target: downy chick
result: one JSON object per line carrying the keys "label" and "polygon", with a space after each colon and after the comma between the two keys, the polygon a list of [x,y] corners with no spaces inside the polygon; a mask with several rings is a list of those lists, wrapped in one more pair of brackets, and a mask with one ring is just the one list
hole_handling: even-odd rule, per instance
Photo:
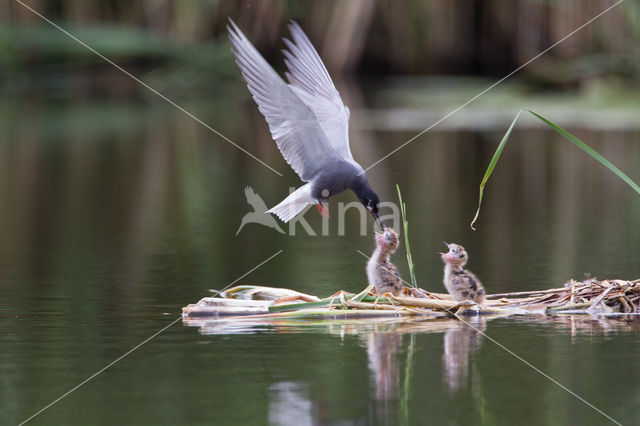
{"label": "downy chick", "polygon": [[381,295],[386,293],[390,293],[396,296],[401,294],[403,287],[398,271],[394,264],[389,260],[390,255],[397,249],[399,241],[396,232],[389,228],[385,228],[382,234],[375,233],[376,248],[367,264],[367,273],[368,283],[375,286],[377,292]]}
{"label": "downy chick", "polygon": [[479,279],[470,271],[463,269],[468,260],[468,256],[466,250],[461,245],[445,243],[450,250],[446,253],[441,253],[441,257],[445,264],[443,282],[445,287],[454,300],[459,301],[468,300],[472,300],[480,304],[484,302],[485,296],[485,291]]}

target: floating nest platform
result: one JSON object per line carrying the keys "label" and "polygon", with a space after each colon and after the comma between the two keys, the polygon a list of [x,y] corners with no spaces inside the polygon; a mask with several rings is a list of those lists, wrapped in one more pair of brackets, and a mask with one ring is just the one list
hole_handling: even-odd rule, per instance
{"label": "floating nest platform", "polygon": [[640,314],[640,279],[631,281],[590,279],[580,282],[571,280],[562,287],[544,290],[495,294],[488,294],[484,303],[480,305],[472,301],[455,301],[447,294],[428,292],[422,289],[406,289],[401,297],[385,297],[378,295],[369,287],[357,294],[341,291],[327,298],[321,298],[287,289],[261,286],[238,286],[222,292],[217,297],[205,297],[196,303],[183,307],[183,316],[187,318],[208,317],[235,317],[253,320],[262,319],[268,320],[288,318],[293,319],[351,319],[385,317],[408,317],[417,316],[437,318],[442,317],[458,318],[462,315],[490,315],[494,316],[527,315],[598,314]]}

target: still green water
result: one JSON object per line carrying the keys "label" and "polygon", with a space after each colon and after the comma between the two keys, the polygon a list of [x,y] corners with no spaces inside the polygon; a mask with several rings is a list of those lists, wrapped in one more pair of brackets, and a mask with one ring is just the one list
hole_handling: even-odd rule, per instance
{"label": "still green water", "polygon": [[[281,286],[326,297],[337,290],[357,291],[365,287],[364,258],[355,250],[372,251],[371,221],[361,237],[357,214],[348,215],[344,237],[332,217],[327,236],[310,236],[300,227],[294,237],[251,223],[236,236],[243,215],[251,210],[243,191],[248,184],[272,207],[300,182],[279,154],[254,106],[239,100],[183,103],[189,110],[284,174],[281,178],[179,112],[155,100],[55,101],[4,99],[0,127],[0,424],[18,424],[179,317],[182,307],[237,279],[281,249],[282,253],[242,279],[238,283]],[[633,318],[564,318],[531,320],[507,319],[473,322],[475,327],[594,405],[590,407],[470,327],[457,322],[305,323],[246,325],[189,323],[180,321],[30,421],[34,424],[461,424],[612,424],[595,407],[623,424],[637,424],[640,407],[640,323]],[[638,279],[640,272],[640,197],[610,173],[555,134],[543,129],[516,129],[489,184],[476,233],[469,228],[483,171],[510,120],[501,128],[479,131],[430,131],[367,173],[382,200],[395,201],[395,183],[400,184],[407,204],[416,273],[422,288],[442,292],[441,240],[461,243],[470,251],[470,268],[482,279],[489,293],[556,287],[573,277]],[[640,182],[640,132],[587,130],[569,129]],[[415,134],[365,130],[354,123],[352,134],[353,155],[367,167]],[[306,213],[312,230],[321,234],[322,224],[314,210]],[[394,259],[405,277],[409,277],[401,248]],[[355,198],[348,192],[331,201],[330,208]]]}

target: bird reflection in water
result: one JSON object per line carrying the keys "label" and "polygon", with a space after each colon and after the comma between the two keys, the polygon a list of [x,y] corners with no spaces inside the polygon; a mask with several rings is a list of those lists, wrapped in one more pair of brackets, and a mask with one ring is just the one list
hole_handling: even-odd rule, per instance
{"label": "bird reflection in water", "polygon": [[[403,344],[403,335],[411,333],[432,332],[444,332],[443,355],[443,381],[451,394],[462,388],[467,381],[470,361],[470,357],[481,345],[483,334],[486,329],[486,319],[478,317],[465,319],[466,322],[448,320],[444,322],[430,322],[414,323],[401,325],[392,331],[374,328],[373,333],[363,336],[367,351],[369,369],[371,373],[371,381],[375,387],[375,399],[379,402],[377,410],[378,418],[389,418],[389,401],[399,399],[401,373],[400,368],[402,362],[410,362],[410,347],[405,351]],[[407,352],[407,359],[398,359],[399,354]]]}
{"label": "bird reflection in water", "polygon": [[464,320],[468,323],[458,322],[446,331],[444,337],[443,365],[444,373],[443,378],[451,394],[454,393],[467,381],[469,366],[469,355],[474,352],[480,347],[484,331],[486,330],[486,320],[479,318]]}
{"label": "bird reflection in water", "polygon": [[393,414],[393,410],[390,406],[390,401],[398,399],[399,384],[400,376],[399,372],[398,355],[400,353],[403,340],[403,334],[394,332],[379,332],[376,328],[373,333],[363,336],[366,345],[368,360],[368,365],[375,391],[376,409],[376,417],[380,422],[390,424]]}
{"label": "bird reflection in water", "polygon": [[283,381],[272,384],[269,388],[269,407],[268,412],[269,424],[288,425],[307,425],[314,424],[313,418],[315,409],[310,397],[308,388],[306,384],[288,381]]}
{"label": "bird reflection in water", "polygon": [[367,336],[367,348],[368,364],[375,386],[376,400],[384,400],[393,399],[398,396],[399,374],[399,369],[397,356],[400,351],[402,343],[402,334],[396,333],[374,333]]}

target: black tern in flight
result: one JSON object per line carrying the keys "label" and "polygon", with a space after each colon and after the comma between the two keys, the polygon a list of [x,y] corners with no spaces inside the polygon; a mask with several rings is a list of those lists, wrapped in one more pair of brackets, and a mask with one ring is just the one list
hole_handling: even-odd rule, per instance
{"label": "black tern in flight", "polygon": [[288,222],[310,204],[316,204],[320,213],[328,216],[328,209],[322,204],[332,196],[351,189],[380,225],[378,212],[379,198],[368,183],[362,167],[354,160],[349,147],[348,124],[350,113],[342,100],[317,52],[298,24],[293,21],[289,27],[293,41],[284,39],[287,49],[283,50],[285,57],[287,83],[279,76],[231,19],[228,29],[236,60],[249,89],[260,111],[266,120],[273,138],[286,161],[306,184],[297,189],[276,206],[266,212],[276,214],[283,222]]}

